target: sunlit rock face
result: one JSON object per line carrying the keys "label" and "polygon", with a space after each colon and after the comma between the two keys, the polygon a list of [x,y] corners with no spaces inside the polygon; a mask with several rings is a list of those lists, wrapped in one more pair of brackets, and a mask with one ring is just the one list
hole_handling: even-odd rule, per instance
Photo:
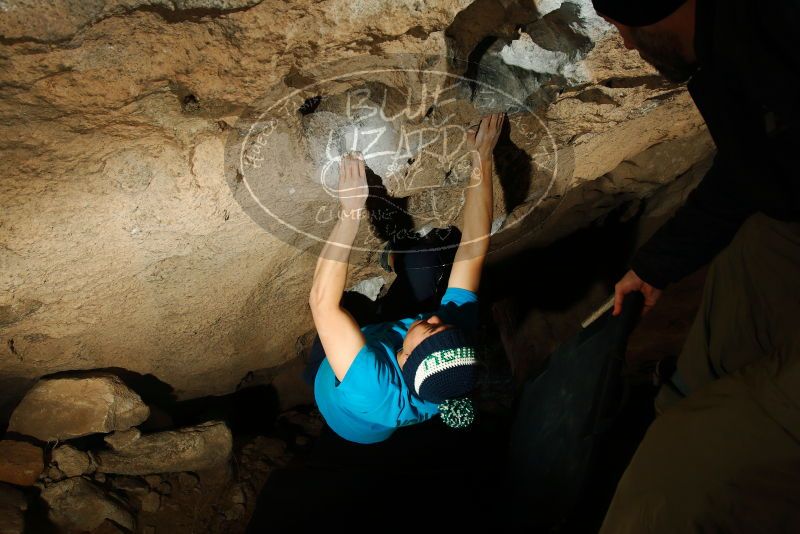
{"label": "sunlit rock face", "polygon": [[[0,4],[0,141],[5,166],[0,187],[0,380],[7,398],[15,395],[16,378],[29,379],[64,370],[120,367],[159,378],[184,397],[232,391],[249,371],[276,367],[296,356],[300,338],[313,327],[306,303],[317,252],[333,220],[338,154],[354,148],[365,153],[372,185],[388,205],[401,208],[404,230],[415,231],[458,222],[470,166],[462,144],[464,131],[487,111],[508,110],[510,128],[496,154],[494,243],[499,256],[557,239],[627,203],[638,202],[679,179],[696,178],[714,148],[685,89],[665,83],[591,11],[590,2],[466,0],[299,0],[138,0],[101,2],[4,0]],[[376,252],[388,238],[385,229],[364,223],[350,285],[387,276],[378,265]],[[374,297],[375,283],[361,284]]]}

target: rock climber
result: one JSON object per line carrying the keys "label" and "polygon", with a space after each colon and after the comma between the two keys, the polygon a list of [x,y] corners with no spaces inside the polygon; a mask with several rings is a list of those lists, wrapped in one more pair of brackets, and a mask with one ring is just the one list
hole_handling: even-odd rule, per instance
{"label": "rock climber", "polygon": [[[488,247],[493,214],[492,154],[505,119],[501,112],[483,118],[478,127],[467,130],[466,141],[472,155],[472,171],[464,198],[463,225],[459,241],[452,242],[459,232],[455,229],[442,238],[443,246],[392,254],[392,264],[399,276],[385,298],[394,301],[381,309],[393,312],[358,317],[342,303],[349,259],[369,193],[363,156],[353,154],[342,157],[339,169],[339,218],[319,257],[314,275],[309,301],[318,336],[312,348],[304,378],[313,385],[316,403],[328,426],[341,437],[353,442],[367,444],[385,441],[399,427],[423,422],[439,414],[448,426],[462,427],[470,424],[475,414],[468,396],[477,384],[480,366],[471,332],[478,327],[477,292]],[[441,297],[434,310],[420,313],[432,299]]]}
{"label": "rock climber", "polygon": [[673,82],[688,82],[688,90],[704,118],[718,149],[713,166],[677,213],[636,254],[630,271],[616,285],[614,314],[619,314],[624,296],[636,290],[644,294],[647,311],[655,305],[663,289],[711,261],[701,306],[672,376],[664,381],[656,401],[658,415],[620,481],[601,532],[800,532],[800,282],[800,182],[795,157],[800,147],[800,56],[793,38],[800,22],[800,2],[787,0],[756,2],[745,0],[593,0],[596,11],[617,28],[626,45]]}

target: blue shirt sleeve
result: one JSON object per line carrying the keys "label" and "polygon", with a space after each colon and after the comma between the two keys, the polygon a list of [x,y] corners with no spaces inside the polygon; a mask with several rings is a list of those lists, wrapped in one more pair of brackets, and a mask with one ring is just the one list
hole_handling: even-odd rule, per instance
{"label": "blue shirt sleeve", "polygon": [[477,294],[466,289],[449,287],[446,291],[442,298],[440,306],[437,314],[445,323],[454,325],[465,330],[477,329],[479,325],[478,298]]}

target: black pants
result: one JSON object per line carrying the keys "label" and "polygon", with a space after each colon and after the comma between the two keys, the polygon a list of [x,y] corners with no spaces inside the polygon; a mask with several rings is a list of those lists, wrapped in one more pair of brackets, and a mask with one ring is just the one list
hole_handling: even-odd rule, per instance
{"label": "black pants", "polygon": [[[373,302],[368,297],[355,292],[345,292],[340,303],[355,319],[360,326],[377,323],[397,320],[436,310],[446,289],[452,264],[462,234],[456,227],[450,227],[446,229],[435,229],[419,240],[411,240],[392,244],[394,255],[394,267],[397,277],[385,296]],[[304,381],[313,387],[315,377],[325,355],[318,335],[314,341],[303,376]]]}

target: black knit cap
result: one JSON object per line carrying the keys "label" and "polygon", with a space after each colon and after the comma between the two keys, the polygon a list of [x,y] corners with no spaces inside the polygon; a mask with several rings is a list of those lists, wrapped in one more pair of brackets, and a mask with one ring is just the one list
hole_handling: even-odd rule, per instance
{"label": "black knit cap", "polygon": [[427,337],[412,351],[402,369],[402,373],[407,385],[415,395],[424,400],[439,404],[447,400],[465,397],[475,386],[478,378],[479,364],[475,356],[476,352],[473,344],[465,332],[457,328],[451,328]]}
{"label": "black knit cap", "polygon": [[681,6],[688,0],[592,0],[596,12],[624,25],[635,27],[646,26],[657,23],[675,12]]}

